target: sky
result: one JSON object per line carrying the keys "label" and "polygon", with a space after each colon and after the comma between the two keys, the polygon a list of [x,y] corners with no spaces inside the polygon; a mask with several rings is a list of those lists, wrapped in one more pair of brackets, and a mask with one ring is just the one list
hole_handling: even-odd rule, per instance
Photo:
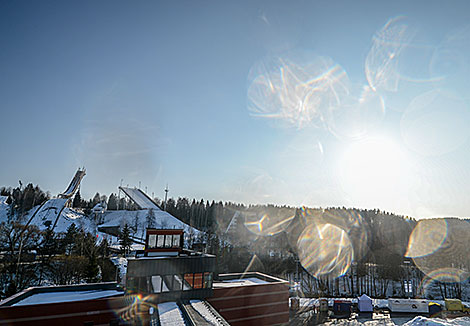
{"label": "sky", "polygon": [[417,218],[440,216],[468,216],[469,207],[470,117],[470,11],[466,1],[123,1],[0,1],[0,162],[0,186],[17,186],[19,181],[36,184],[55,195],[64,191],[78,167],[85,167],[87,172],[81,187],[82,197],[90,198],[97,192],[108,195],[120,185],[139,186],[151,195],[162,198],[167,184],[170,196],[250,203],[268,203],[316,207],[338,206],[379,209]]}

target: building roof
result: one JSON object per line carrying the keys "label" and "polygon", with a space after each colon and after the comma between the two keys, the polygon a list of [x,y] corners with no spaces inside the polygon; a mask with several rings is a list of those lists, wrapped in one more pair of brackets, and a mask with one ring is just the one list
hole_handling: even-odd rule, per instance
{"label": "building roof", "polygon": [[0,302],[0,307],[9,306],[18,306],[31,305],[66,302],[81,301],[104,298],[124,295],[124,291],[116,282],[108,282],[104,283],[84,284],[75,285],[59,286],[35,287],[31,287],[16,294]]}

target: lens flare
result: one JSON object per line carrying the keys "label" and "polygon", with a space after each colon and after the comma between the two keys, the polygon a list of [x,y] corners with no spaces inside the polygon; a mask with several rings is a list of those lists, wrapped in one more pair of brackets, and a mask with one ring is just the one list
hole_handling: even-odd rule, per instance
{"label": "lens flare", "polygon": [[127,305],[123,308],[116,310],[115,312],[118,317],[125,322],[130,322],[133,324],[138,324],[142,323],[143,317],[148,319],[149,312],[152,307],[154,310],[158,309],[156,304],[152,302],[156,302],[155,298],[151,295],[145,296],[145,297],[141,294],[133,294],[131,295],[126,295],[125,298]]}
{"label": "lens flare", "polygon": [[354,252],[354,258],[358,260],[365,256],[369,251],[369,238],[370,230],[360,213],[356,211],[352,211],[332,209],[324,210],[323,217],[324,221],[338,226],[345,230],[352,245]]}
{"label": "lens flare", "polygon": [[430,65],[430,70],[433,75],[437,77],[435,83],[436,87],[452,90],[462,97],[468,100],[470,97],[468,90],[470,87],[470,59],[468,55],[470,52],[470,25],[465,27],[451,32],[447,36],[434,52]]}
{"label": "lens flare", "polygon": [[438,280],[442,282],[461,282],[467,279],[469,276],[470,259],[467,253],[470,236],[470,224],[466,221],[454,218],[449,218],[445,219],[439,219],[433,222],[424,220],[419,222],[411,234],[407,253],[413,260],[417,268],[418,268],[431,279]]}
{"label": "lens flare", "polygon": [[327,276],[336,278],[345,274],[349,269],[354,257],[352,244],[346,232],[337,226],[327,223],[325,224],[311,224],[301,234],[297,243],[297,249],[300,261],[302,265],[309,273],[315,277]]}
{"label": "lens flare", "polygon": [[401,80],[407,80],[419,82],[425,82],[430,81],[429,64],[435,49],[430,42],[426,40],[426,36],[420,33],[420,29],[409,22],[407,18],[403,16],[399,16],[391,19],[385,24],[383,28],[376,33],[373,39],[371,48],[366,58],[365,67],[366,77],[372,89],[397,92],[399,88],[399,84]]}
{"label": "lens flare", "polygon": [[253,115],[282,121],[288,125],[301,128],[310,124],[322,126],[327,112],[340,106],[342,99],[349,93],[349,80],[346,73],[341,66],[333,62],[330,58],[313,55],[291,55],[286,57],[270,58],[253,66],[249,75],[250,84],[247,91],[248,107]]}
{"label": "lens flare", "polygon": [[431,74],[429,66],[435,50],[433,44],[418,26],[411,24],[406,17],[401,16],[390,19],[373,37],[371,48],[365,60],[365,74],[370,87],[382,96],[387,107],[400,112],[404,110],[413,97],[420,93],[434,89],[433,81],[435,80]]}
{"label": "lens flare", "polygon": [[406,256],[411,258],[415,258],[429,255],[439,250],[447,236],[447,224],[445,219],[426,219],[424,220],[420,220],[413,230],[410,236]]}
{"label": "lens flare", "polygon": [[295,209],[291,208],[287,208],[267,207],[260,206],[258,207],[253,207],[244,212],[245,219],[245,223],[244,223],[248,230],[255,234],[263,236],[269,236],[277,234],[285,230],[295,216]]}
{"label": "lens flare", "polygon": [[242,279],[246,273],[253,272],[264,272],[264,265],[257,255],[255,253],[250,260],[247,266],[242,274],[240,278]]}
{"label": "lens flare", "polygon": [[327,122],[329,131],[339,139],[360,139],[378,130],[382,122],[385,115],[385,104],[381,95],[373,90],[370,86],[364,85],[356,85],[356,87],[351,87],[350,93],[344,98],[341,106],[337,109],[328,112]]}
{"label": "lens flare", "polygon": [[427,156],[441,155],[455,150],[462,146],[470,137],[470,133],[468,126],[470,123],[470,111],[466,102],[456,94],[448,91],[437,90],[433,90],[415,97],[408,106],[402,117],[400,125],[402,137],[408,147],[418,153]]}

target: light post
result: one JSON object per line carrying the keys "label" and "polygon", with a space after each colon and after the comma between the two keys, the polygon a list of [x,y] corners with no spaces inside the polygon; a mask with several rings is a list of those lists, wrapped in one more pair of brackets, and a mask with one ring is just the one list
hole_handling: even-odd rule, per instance
{"label": "light post", "polygon": [[405,283],[405,291],[408,295],[408,299],[409,298],[411,297],[412,289],[409,272],[410,262],[409,260],[405,260],[404,262],[406,270],[406,277],[407,279]]}

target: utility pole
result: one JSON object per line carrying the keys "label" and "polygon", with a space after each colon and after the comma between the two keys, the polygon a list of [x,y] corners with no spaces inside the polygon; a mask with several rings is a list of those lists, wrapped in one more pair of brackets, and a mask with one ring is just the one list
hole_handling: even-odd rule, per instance
{"label": "utility pole", "polygon": [[169,191],[168,187],[168,183],[166,186],[165,193],[164,209],[165,212],[167,209],[167,196]]}

